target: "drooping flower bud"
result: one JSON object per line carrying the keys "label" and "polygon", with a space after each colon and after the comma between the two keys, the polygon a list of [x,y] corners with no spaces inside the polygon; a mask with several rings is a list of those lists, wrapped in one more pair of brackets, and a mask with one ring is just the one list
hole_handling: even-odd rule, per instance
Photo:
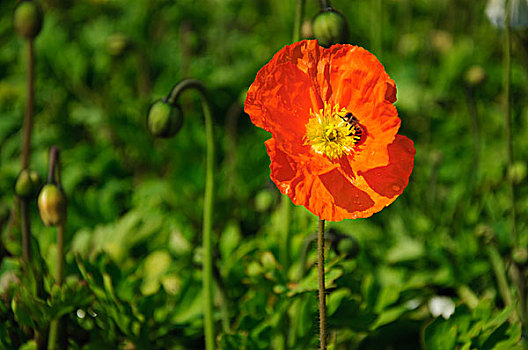
{"label": "drooping flower bud", "polygon": [[175,135],[181,128],[183,124],[183,115],[179,107],[171,104],[163,100],[156,101],[150,106],[147,117],[147,126],[149,131],[154,137],[169,138]]}
{"label": "drooping flower bud", "polygon": [[63,191],[59,187],[54,184],[46,184],[41,191],[38,198],[38,206],[40,215],[43,222],[46,226],[55,226],[64,223],[66,218],[66,197]]}
{"label": "drooping flower bud", "polygon": [[22,37],[25,39],[32,39],[36,37],[39,33],[42,27],[43,21],[43,14],[41,9],[39,5],[35,2],[31,0],[25,0],[20,2],[15,8],[13,16],[13,23],[15,31]]}
{"label": "drooping flower bud", "polygon": [[345,17],[339,12],[333,9],[329,8],[318,13],[314,18],[312,24],[312,28],[314,36],[318,41],[319,44],[324,47],[328,47],[334,44],[345,42],[348,38],[348,24]]}
{"label": "drooping flower bud", "polygon": [[15,185],[15,192],[17,196],[24,198],[29,198],[34,196],[37,194],[41,184],[39,176],[37,172],[32,170],[25,169],[20,172]]}

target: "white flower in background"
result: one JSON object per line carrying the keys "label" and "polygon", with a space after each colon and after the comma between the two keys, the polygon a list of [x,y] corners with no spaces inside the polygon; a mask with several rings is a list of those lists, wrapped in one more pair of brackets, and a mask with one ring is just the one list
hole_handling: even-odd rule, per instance
{"label": "white flower in background", "polygon": [[[519,29],[528,27],[528,0],[510,0],[510,27]],[[505,27],[505,13],[506,0],[488,0],[486,8],[486,13],[491,23],[496,27],[501,28]]]}
{"label": "white flower in background", "polygon": [[434,296],[429,300],[428,305],[430,311],[433,317],[437,317],[441,315],[444,319],[448,319],[454,313],[455,309],[455,305],[453,301],[449,297],[443,296]]}

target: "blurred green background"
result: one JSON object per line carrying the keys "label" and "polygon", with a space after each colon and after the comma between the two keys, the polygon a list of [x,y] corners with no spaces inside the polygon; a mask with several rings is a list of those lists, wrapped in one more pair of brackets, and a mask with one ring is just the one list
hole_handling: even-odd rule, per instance
{"label": "blurred green background", "polygon": [[[35,41],[36,102],[31,167],[45,177],[50,146],[56,145],[62,150],[63,184],[68,197],[68,219],[66,229],[66,285],[58,295],[50,292],[55,261],[55,230],[43,226],[32,203],[32,231],[38,245],[34,260],[42,259],[48,297],[30,297],[21,285],[20,230],[14,207],[14,183],[19,171],[25,94],[24,42],[12,30],[13,1],[0,2],[0,227],[3,243],[0,272],[1,323],[0,345],[8,349],[33,346],[24,327],[46,322],[49,313],[67,315],[71,349],[199,349],[203,347],[201,284],[201,231],[205,162],[205,140],[201,108],[194,92],[185,92],[180,101],[185,114],[184,129],[171,140],[154,140],[146,131],[146,112],[151,101],[164,97],[179,80],[191,77],[204,81],[212,97],[217,152],[215,180],[217,185],[213,226],[217,288],[215,313],[218,346],[227,349],[311,348],[317,345],[315,252],[310,247],[318,220],[302,207],[292,208],[291,224],[292,240],[288,265],[281,256],[282,226],[279,193],[269,178],[269,160],[263,143],[270,135],[252,125],[243,108],[245,93],[258,71],[281,47],[291,42],[295,5],[293,0],[187,0],[169,1],[41,0],[45,15],[43,30]],[[528,194],[525,184],[528,137],[526,98],[528,82],[526,32],[514,30],[512,79],[514,167],[508,167],[504,127],[503,60],[504,32],[492,26],[485,14],[486,1],[440,0],[334,0],[331,5],[346,16],[350,29],[349,43],[362,46],[375,53],[397,85],[401,133],[413,139],[417,153],[408,187],[396,202],[371,218],[330,224],[332,243],[328,255],[329,319],[331,346],[335,349],[451,349],[520,349],[521,326],[513,307],[503,300],[494,271],[498,258],[508,268],[514,250],[524,279],[527,249],[512,250],[511,196],[507,179],[514,181],[520,247],[526,247]],[[456,306],[456,313],[448,320],[431,313],[430,300],[443,295]],[[309,21],[318,11],[317,1],[307,1],[303,37],[310,37]]]}

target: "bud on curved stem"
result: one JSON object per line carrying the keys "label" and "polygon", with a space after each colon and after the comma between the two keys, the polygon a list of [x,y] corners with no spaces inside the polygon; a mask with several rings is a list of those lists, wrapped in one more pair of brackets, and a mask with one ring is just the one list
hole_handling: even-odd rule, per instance
{"label": "bud on curved stem", "polygon": [[213,267],[212,259],[213,255],[212,250],[212,222],[213,202],[214,180],[213,176],[214,172],[214,146],[213,123],[210,104],[205,86],[199,80],[191,79],[185,79],[174,86],[164,103],[166,103],[174,108],[179,97],[185,90],[194,89],[200,93],[200,97],[204,114],[206,138],[206,178],[204,198],[203,219],[203,250],[204,254],[203,261],[203,286],[205,303],[204,312],[204,328],[206,347],[207,350],[212,350],[215,348],[214,341],[215,337],[214,332],[213,307]]}
{"label": "bud on curved stem", "polygon": [[179,106],[169,103],[165,100],[156,100],[150,107],[147,116],[147,127],[149,131],[154,137],[165,138],[169,138],[177,134],[183,125],[183,115]]}

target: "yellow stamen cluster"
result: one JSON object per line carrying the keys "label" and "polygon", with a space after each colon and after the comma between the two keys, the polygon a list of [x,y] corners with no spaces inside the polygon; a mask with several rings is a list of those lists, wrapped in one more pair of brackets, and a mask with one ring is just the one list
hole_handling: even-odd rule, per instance
{"label": "yellow stamen cluster", "polygon": [[359,140],[356,134],[357,127],[353,127],[342,118],[347,112],[344,108],[340,109],[338,104],[331,107],[325,102],[325,106],[317,112],[311,112],[311,117],[306,126],[305,144],[309,144],[316,153],[323,154],[327,156],[330,160],[334,160],[350,153],[354,146]]}

